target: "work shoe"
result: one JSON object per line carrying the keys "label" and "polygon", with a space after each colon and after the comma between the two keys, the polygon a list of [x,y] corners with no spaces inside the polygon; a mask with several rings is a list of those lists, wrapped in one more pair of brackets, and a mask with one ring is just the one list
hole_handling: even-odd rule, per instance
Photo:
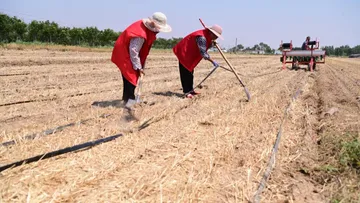
{"label": "work shoe", "polygon": [[193,91],[189,92],[193,95],[197,95],[201,93],[199,92]]}
{"label": "work shoe", "polygon": [[188,98],[192,99],[194,96],[192,93],[190,93],[186,95],[186,98]]}
{"label": "work shoe", "polygon": [[136,100],[130,99],[129,99],[126,104],[125,107],[130,108],[134,105],[136,104]]}

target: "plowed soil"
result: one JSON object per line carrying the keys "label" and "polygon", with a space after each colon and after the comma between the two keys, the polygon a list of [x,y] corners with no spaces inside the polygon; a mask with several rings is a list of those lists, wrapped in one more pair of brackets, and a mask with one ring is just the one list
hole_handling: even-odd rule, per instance
{"label": "plowed soil", "polygon": [[[247,101],[244,91],[233,73],[219,68],[203,84],[199,94],[193,99],[183,98],[179,75],[178,62],[171,52],[152,51],[147,62],[145,75],[141,91],[143,103],[136,108],[140,119],[136,121],[125,121],[121,102],[122,92],[122,80],[120,72],[110,60],[111,52],[87,52],[39,50],[2,50],[0,54],[0,142],[15,141],[12,146],[0,146],[0,166],[49,152],[120,133],[121,137],[86,150],[70,153],[8,169],[0,172],[0,202],[170,202],[251,202],[268,165],[270,154],[280,129],[282,134],[273,171],[261,196],[261,202],[327,202],[339,198],[346,202],[358,202],[359,174],[355,171],[332,173],[322,170],[326,165],[339,163],[336,142],[349,135],[360,137],[360,59],[327,58],[325,65],[318,65],[315,72],[283,69],[278,56],[237,55],[227,54],[228,58],[251,93],[251,100]],[[198,84],[212,69],[210,62],[202,61],[195,70],[193,83]],[[43,131],[72,123],[74,124],[42,137]],[[227,66],[220,54],[210,53],[212,57],[222,65]],[[26,140],[25,135],[40,134],[33,140]],[[291,99],[298,90],[300,94],[296,100]]]}

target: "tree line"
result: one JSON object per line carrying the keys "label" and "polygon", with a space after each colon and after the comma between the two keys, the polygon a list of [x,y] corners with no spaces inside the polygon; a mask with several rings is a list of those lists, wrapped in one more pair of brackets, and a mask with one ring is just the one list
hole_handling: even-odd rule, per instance
{"label": "tree line", "polygon": [[[88,46],[113,46],[121,32],[117,32],[111,29],[100,30],[95,26],[80,28],[72,27],[74,28],[59,26],[56,22],[32,20],[28,25],[23,21],[15,16],[11,17],[5,14],[0,13],[0,43],[23,42],[39,42],[65,45]],[[159,38],[153,43],[153,48],[166,49],[171,48],[178,42],[183,38],[177,38],[167,39]]]}
{"label": "tree line", "polygon": [[341,56],[350,56],[352,54],[360,54],[360,45],[355,46],[351,48],[350,46],[346,45],[344,46],[337,47],[331,46],[326,46],[321,48],[326,51],[326,55]]}
{"label": "tree line", "polygon": [[246,47],[246,48],[241,44],[237,45],[233,47],[228,50],[230,52],[245,52],[260,51],[264,51],[265,54],[274,54],[275,50],[276,49],[273,49],[268,45],[265,43],[261,42],[258,44],[256,44],[252,47]]}
{"label": "tree line", "polygon": [[[96,26],[81,28],[72,27],[74,28],[59,26],[57,23],[48,21],[38,21],[34,20],[27,24],[23,21],[15,16],[11,17],[5,14],[0,13],[0,43],[23,42],[39,42],[65,45],[88,46],[113,46],[116,40],[121,33],[110,29],[99,30]],[[352,54],[360,54],[360,45],[351,48],[350,46],[346,45],[340,47],[326,46],[320,48],[326,50],[326,55],[339,56],[348,56]],[[263,51],[267,54],[272,54],[276,51],[265,43],[261,42],[251,47],[245,47],[241,44],[238,45],[228,50],[230,52],[242,52]],[[164,49],[170,49],[183,38],[173,38],[169,39],[159,38],[153,43],[153,48]],[[294,50],[302,49],[299,47],[295,47]]]}

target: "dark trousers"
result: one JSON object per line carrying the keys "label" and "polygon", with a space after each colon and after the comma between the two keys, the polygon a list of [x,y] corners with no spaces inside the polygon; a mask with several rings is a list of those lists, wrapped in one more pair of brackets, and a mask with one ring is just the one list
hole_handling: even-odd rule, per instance
{"label": "dark trousers", "polygon": [[125,103],[126,102],[130,99],[136,100],[135,99],[135,94],[134,94],[136,86],[135,86],[131,83],[122,75],[123,81],[123,95],[122,99]]}
{"label": "dark trousers", "polygon": [[187,93],[193,90],[193,73],[194,71],[191,72],[188,70],[179,62],[179,66],[180,76],[183,92],[183,93]]}

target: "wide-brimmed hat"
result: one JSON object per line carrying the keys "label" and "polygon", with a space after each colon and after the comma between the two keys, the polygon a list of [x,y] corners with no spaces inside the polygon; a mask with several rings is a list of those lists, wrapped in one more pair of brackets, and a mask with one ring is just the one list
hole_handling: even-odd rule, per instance
{"label": "wide-brimmed hat", "polygon": [[210,26],[212,27],[205,26],[205,28],[209,29],[212,33],[223,40],[225,39],[221,36],[222,32],[222,28],[218,25],[214,24],[216,25]]}
{"label": "wide-brimmed hat", "polygon": [[154,32],[171,32],[172,30],[171,26],[167,24],[167,19],[166,15],[160,12],[155,12],[151,17],[145,18],[142,20],[145,26],[149,29]]}

